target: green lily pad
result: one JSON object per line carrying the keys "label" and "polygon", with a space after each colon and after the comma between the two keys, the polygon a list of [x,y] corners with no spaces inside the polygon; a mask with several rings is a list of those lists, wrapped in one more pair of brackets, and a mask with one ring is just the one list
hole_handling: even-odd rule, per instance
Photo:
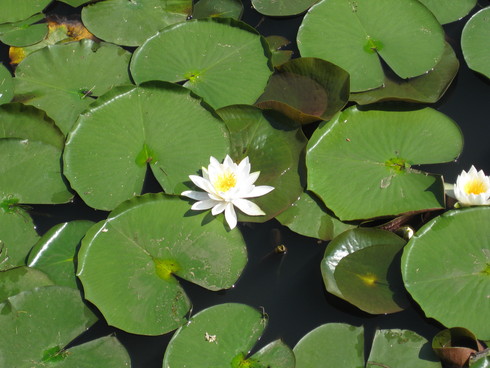
{"label": "green lily pad", "polygon": [[171,340],[164,355],[163,366],[197,368],[202,367],[225,368],[243,368],[247,367],[254,368],[284,368],[294,367],[294,357],[290,349],[285,345],[278,341],[273,342],[252,356],[248,356],[250,351],[262,334],[267,324],[267,317],[255,309],[246,305],[234,303],[225,303],[208,308],[193,316],[188,323],[177,330]]}
{"label": "green lily pad", "polygon": [[399,262],[400,252],[403,246],[403,242],[402,245],[373,245],[357,251],[341,259],[335,270],[334,275],[335,279],[343,298],[360,309],[372,314],[383,314],[399,312],[407,307],[410,304],[405,296],[405,291],[399,270]]}
{"label": "green lily pad", "polygon": [[405,243],[403,239],[392,233],[384,230],[363,228],[358,228],[345,231],[334,239],[326,249],[321,265],[322,275],[327,291],[353,304],[366,312],[374,314],[385,313],[392,313],[402,310],[408,303],[404,295],[403,284],[400,277],[398,263],[396,258]]}
{"label": "green lily pad", "polygon": [[478,0],[462,0],[449,2],[444,0],[418,0],[423,4],[435,15],[438,21],[442,24],[446,24],[460,19],[469,13],[474,7]]}
{"label": "green lily pad", "polygon": [[293,349],[296,359],[296,368],[304,368],[334,366],[339,365],[340,361],[342,367],[364,367],[364,339],[363,328],[340,323],[328,323],[320,326],[311,331],[300,340]]}
{"label": "green lily pad", "polygon": [[4,199],[0,204],[0,271],[7,270],[14,267],[25,265],[27,256],[30,250],[39,238],[31,217],[23,208],[19,207],[15,199]]}
{"label": "green lily pad", "polygon": [[271,55],[271,61],[273,66],[276,67],[285,63],[292,58],[293,50],[282,50],[282,48],[290,44],[290,41],[284,37],[275,35],[273,35],[266,37],[267,44],[268,42]]}
{"label": "green lily pad", "polygon": [[73,131],[68,137],[64,154],[65,174],[72,186],[89,206],[110,211],[123,201],[141,193],[148,164],[156,178],[168,194],[178,194],[188,189],[189,175],[196,174],[199,169],[209,163],[210,155],[219,158],[224,157],[229,148],[229,139],[227,130],[222,121],[196,97],[187,89],[173,84],[158,82],[138,87],[132,86],[120,87],[99,98],[90,109],[81,115]]}
{"label": "green lily pad", "polygon": [[78,220],[75,221],[62,223],[54,226],[49,231],[45,233],[32,249],[27,259],[27,265],[45,272],[57,285],[71,287],[76,289],[77,285],[75,273],[76,270],[75,259],[81,240],[89,228],[94,224],[92,221]]}
{"label": "green lily pad", "polygon": [[73,7],[78,7],[84,4],[91,2],[93,0],[57,0],[69,5]]}
{"label": "green lily pad", "polygon": [[293,231],[302,235],[320,239],[325,241],[333,239],[338,235],[347,230],[355,227],[355,225],[344,223],[336,218],[327,210],[323,204],[313,193],[307,191],[302,193],[298,199],[288,209],[276,216],[276,218],[281,224],[286,226]]}
{"label": "green lily pad", "polygon": [[44,14],[36,14],[25,20],[13,23],[0,24],[0,41],[8,45],[13,46],[22,47],[34,44],[42,40],[48,32],[48,27],[47,23],[36,23],[44,19]]}
{"label": "green lily pad", "polygon": [[53,283],[45,273],[41,271],[31,268],[23,266],[0,272],[0,302],[4,302],[8,298],[21,292],[34,289],[38,287],[53,285]]}
{"label": "green lily pad", "polygon": [[173,82],[185,82],[184,86],[190,89],[200,96],[215,109],[232,104],[253,104],[262,93],[272,72],[269,63],[269,54],[266,42],[254,29],[247,25],[229,18],[209,18],[198,20],[194,20],[168,27],[151,38],[135,51],[131,63],[131,74],[137,84],[151,80],[161,80]]}
{"label": "green lily pad", "polygon": [[44,112],[32,107],[27,107],[20,104],[8,104],[0,106],[1,131],[0,136],[0,155],[4,158],[0,167],[0,199],[17,201],[15,203],[64,203],[71,199],[73,195],[67,187],[61,171],[60,159],[63,147],[63,136],[59,130],[47,116]]}
{"label": "green lily pad", "polygon": [[144,43],[146,39],[168,26],[185,20],[190,15],[192,8],[192,0],[174,0],[170,1],[152,0],[104,0],[88,5],[82,9],[82,20],[86,27],[97,37],[106,41],[120,45],[129,46],[138,46]]}
{"label": "green lily pad", "polygon": [[318,57],[333,63],[349,72],[351,79],[351,91],[356,92],[377,88],[383,84],[384,74],[380,57],[400,78],[409,78],[421,75],[430,70],[439,62],[444,51],[444,31],[432,13],[424,6],[416,0],[402,0],[394,2],[390,0],[369,1],[330,0],[320,2],[312,7],[305,17],[298,33],[298,46],[302,57]]}
{"label": "green lily pad", "polygon": [[0,336],[0,354],[3,366],[21,368],[44,367],[49,363],[63,360],[69,353],[62,350],[72,340],[90,327],[97,319],[94,314],[83,304],[79,291],[69,288],[57,286],[47,286],[23,292],[11,297],[4,303],[0,304],[0,328],[2,332]]}
{"label": "green lily pad", "polygon": [[433,318],[448,327],[463,327],[468,329],[481,339],[490,339],[490,330],[488,326],[490,306],[490,247],[490,228],[481,224],[486,224],[490,219],[490,207],[475,207],[467,209],[447,212],[431,221],[421,228],[409,242],[405,248],[402,259],[402,273],[406,288],[428,317]]}
{"label": "green lily pad", "polygon": [[255,184],[274,186],[274,190],[266,195],[252,200],[267,214],[264,216],[248,216],[239,212],[239,221],[264,222],[272,218],[290,206],[302,193],[305,176],[303,158],[306,139],[298,124],[279,113],[272,111],[264,111],[251,106],[239,105],[218,109],[218,113],[224,120],[230,132],[231,145],[230,156],[237,162],[248,156],[251,164],[251,172],[260,171],[260,176]]}
{"label": "green lily pad", "polygon": [[484,75],[488,78],[490,78],[490,64],[488,61],[490,58],[490,7],[487,7],[474,14],[466,24],[462,32],[461,39],[461,45],[464,58],[469,68]]}
{"label": "green lily pad", "polygon": [[13,91],[13,79],[11,74],[9,70],[2,64],[0,64],[0,105],[10,102],[12,100],[14,92]]}
{"label": "green lily pad", "polygon": [[240,19],[243,13],[243,5],[240,0],[200,0],[194,4],[192,15],[193,19],[199,19],[209,17],[227,17],[236,19]]}
{"label": "green lily pad", "polygon": [[380,101],[399,100],[412,102],[433,103],[437,102],[444,94],[453,80],[457,73],[459,68],[459,62],[451,46],[447,42],[445,50],[442,58],[434,68],[423,75],[405,80],[390,72],[385,72],[385,79],[382,87],[367,91],[358,93],[354,93],[350,95],[350,100],[362,104],[368,104]]}
{"label": "green lily pad", "polygon": [[33,105],[46,111],[49,116],[53,119],[65,135],[69,132],[79,114],[89,106],[94,99],[119,84],[131,84],[127,70],[130,57],[130,53],[117,46],[108,44],[99,44],[89,40],[83,40],[78,42],[49,46],[29,55],[17,67],[14,80],[15,88],[15,100],[29,105]]}
{"label": "green lily pad", "polygon": [[89,341],[83,344],[72,347],[66,350],[64,359],[58,362],[50,362],[49,366],[53,368],[88,368],[95,367],[114,368],[131,367],[131,360],[129,355],[123,345],[119,342],[115,336],[107,336],[95,340]]}
{"label": "green lily pad", "polygon": [[299,14],[305,11],[309,8],[320,0],[284,0],[280,1],[260,0],[252,0],[252,7],[260,13],[264,15],[271,16],[290,16]]}
{"label": "green lily pad", "polygon": [[394,111],[374,109],[363,111],[354,106],[340,113],[329,122],[322,125],[315,131],[308,144],[306,159],[308,170],[308,188],[321,198],[325,204],[342,221],[397,215],[402,213],[442,208],[444,207],[444,194],[442,178],[413,169],[411,165],[430,164],[454,160],[461,152],[463,141],[461,132],[456,123],[448,117],[432,108]]}
{"label": "green lily pad", "polygon": [[439,360],[432,350],[430,344],[426,339],[414,332],[407,330],[391,329],[387,330],[376,330],[371,351],[365,368],[391,367],[404,368],[440,368],[441,364]]}
{"label": "green lily pad", "polygon": [[161,194],[149,194],[125,202],[110,214],[107,220],[94,225],[83,239],[78,258],[78,275],[83,285],[85,297],[97,306],[109,324],[132,333],[151,335],[159,335],[177,328],[186,322],[185,316],[190,308],[190,302],[174,275],[210,290],[218,290],[232,287],[241,273],[247,260],[245,243],[239,231],[227,231],[219,221],[207,222],[205,215],[191,213],[189,204],[177,197],[172,197]]}
{"label": "green lily pad", "polygon": [[24,20],[28,18],[37,13],[39,13],[53,0],[24,0],[20,1],[16,0],[2,0],[0,3],[0,24],[5,23],[10,23]]}
{"label": "green lily pad", "polygon": [[265,90],[256,103],[259,108],[274,109],[279,111],[302,124],[305,124],[320,120],[328,120],[345,106],[349,99],[349,73],[335,65],[323,60],[315,58],[297,58],[278,66],[276,73],[271,77]]}

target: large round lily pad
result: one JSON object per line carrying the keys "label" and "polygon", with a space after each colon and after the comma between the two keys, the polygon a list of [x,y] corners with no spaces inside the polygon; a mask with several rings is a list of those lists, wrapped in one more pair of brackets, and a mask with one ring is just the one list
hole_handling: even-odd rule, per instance
{"label": "large round lily pad", "polygon": [[0,23],[8,23],[20,21],[28,18],[33,15],[42,11],[52,0],[24,0],[20,1],[16,0],[2,0],[0,3]]}
{"label": "large round lily pad", "polygon": [[342,221],[396,215],[407,212],[444,208],[444,194],[441,176],[430,175],[413,168],[413,165],[447,162],[455,159],[461,152],[463,141],[460,129],[450,118],[431,108],[400,111],[375,109],[363,111],[354,106],[337,115],[328,123],[322,125],[314,133],[308,144],[306,159],[308,170],[308,188],[320,197],[328,208]]}
{"label": "large round lily pad", "polygon": [[489,227],[484,225],[490,221],[490,207],[476,207],[462,210],[450,211],[434,219],[420,229],[407,245],[404,251],[402,259],[402,273],[406,288],[412,296],[419,304],[426,315],[437,320],[448,327],[463,327],[469,329],[481,339],[486,340],[490,339],[490,330],[487,325],[490,318],[490,233]]}
{"label": "large round lily pad", "polygon": [[63,359],[68,353],[61,351],[66,345],[92,325],[97,319],[93,313],[84,305],[79,291],[69,288],[57,286],[47,286],[23,292],[11,297],[4,303],[0,304],[0,354],[3,366],[21,368],[44,367],[49,364]]}
{"label": "large round lily pad", "polygon": [[324,0],[313,6],[306,15],[298,33],[298,46],[302,56],[309,56],[321,58],[339,66],[349,72],[351,79],[351,91],[356,92],[380,87],[383,82],[384,74],[380,58],[384,60],[393,71],[403,79],[421,75],[433,68],[441,59],[444,49],[444,31],[432,13],[424,6],[416,0],[379,0],[375,1],[363,0],[352,1],[346,0]]}
{"label": "large round lily pad", "polygon": [[89,30],[99,38],[119,45],[130,46],[139,46],[148,38],[169,25],[183,21],[190,15],[192,8],[192,0],[175,0],[171,1],[153,0],[104,0],[89,5],[83,8],[82,13],[82,21]]}
{"label": "large round lily pad", "polygon": [[474,14],[464,27],[461,38],[461,44],[464,57],[466,62],[470,68],[490,78],[490,65],[489,61],[490,57],[490,7],[487,7]]}
{"label": "large round lily pad", "polygon": [[45,272],[57,285],[77,288],[76,276],[75,275],[76,269],[75,260],[81,240],[89,228],[94,224],[92,221],[80,220],[62,223],[54,226],[42,236],[32,249],[27,259],[27,265]]}
{"label": "large round lily pad", "polygon": [[227,130],[223,123],[212,111],[201,104],[201,100],[192,95],[189,90],[173,84],[161,82],[138,87],[130,86],[117,88],[100,98],[88,111],[81,115],[73,131],[68,137],[64,154],[65,174],[73,187],[87,204],[94,208],[111,210],[123,201],[141,193],[148,164],[156,178],[168,194],[179,194],[188,188],[189,176],[208,164],[211,155],[221,160],[229,150],[229,139]]}
{"label": "large round lily pad", "polygon": [[0,154],[2,158],[0,165],[0,201],[7,200],[19,203],[65,203],[73,196],[66,183],[61,171],[61,164],[60,159],[63,147],[63,135],[44,112],[32,107],[16,104],[8,104],[0,106]]}
{"label": "large round lily pad", "polygon": [[186,315],[190,308],[190,302],[175,276],[199,285],[210,290],[219,290],[233,286],[245,266],[247,259],[245,244],[239,231],[227,231],[219,221],[207,221],[204,214],[191,213],[189,203],[177,197],[171,197],[160,194],[150,194],[125,202],[110,214],[107,220],[94,225],[83,239],[78,258],[78,275],[84,287],[85,297],[97,306],[109,324],[133,333],[152,335],[159,335],[177,328],[186,322]]}
{"label": "large round lily pad", "polygon": [[317,367],[338,366],[340,361],[342,367],[364,367],[364,337],[363,328],[340,323],[329,323],[320,326],[311,331],[302,338],[296,345],[293,350],[296,358],[296,368],[306,368]]}
{"label": "large round lily pad", "polygon": [[239,221],[263,222],[272,218],[287,208],[296,200],[303,190],[305,175],[303,158],[306,139],[298,124],[281,114],[273,111],[264,111],[251,106],[240,105],[227,107],[217,110],[218,114],[223,118],[230,132],[231,147],[230,152],[231,157],[237,162],[248,156],[250,161],[252,172],[259,171],[260,175],[255,185],[266,185],[273,186],[274,190],[266,195],[252,200],[267,214],[263,216],[248,216],[242,213],[239,214]]}
{"label": "large round lily pad", "polygon": [[359,228],[346,231],[335,238],[328,246],[321,264],[322,274],[326,288],[331,293],[347,301],[368,313],[376,314],[397,312],[405,308],[408,304],[399,269],[399,254],[405,243],[403,239],[390,232],[378,229]]}
{"label": "large round lily pad", "polygon": [[344,107],[349,99],[349,74],[341,68],[324,60],[313,58],[296,58],[279,66],[276,73],[271,77],[264,93],[258,100],[256,105],[262,108],[268,108],[277,110],[297,121],[304,124],[320,120],[329,120],[333,115]]}
{"label": "large round lily pad", "polygon": [[130,53],[115,45],[96,43],[90,40],[81,40],[83,41],[49,46],[27,56],[17,67],[14,80],[15,88],[15,100],[26,104],[33,105],[46,111],[65,134],[69,132],[79,114],[89,106],[94,99],[109,90],[116,85],[131,83],[127,70],[130,57]]}
{"label": "large round lily pad", "polygon": [[283,0],[279,1],[261,0],[252,0],[252,5],[259,13],[270,16],[287,16],[296,15],[301,13],[305,11],[320,0]]}
{"label": "large round lily pad", "polygon": [[302,235],[320,239],[325,241],[330,240],[345,231],[356,226],[344,223],[336,218],[327,210],[323,204],[313,193],[306,191],[301,194],[297,201],[293,202],[290,207],[276,217],[279,222],[294,231]]}
{"label": "large round lily pad", "polygon": [[174,82],[185,82],[184,86],[192,90],[216,109],[225,106],[235,104],[253,104],[262,93],[272,72],[269,65],[269,51],[264,39],[254,30],[245,24],[229,18],[210,18],[199,20],[193,20],[168,27],[151,38],[135,51],[131,63],[131,73],[137,84],[151,80],[160,80]]}
{"label": "large round lily pad", "polygon": [[292,351],[284,344],[279,341],[271,343],[253,355],[249,356],[250,351],[262,334],[267,324],[267,317],[255,309],[246,305],[233,303],[227,303],[214,306],[204,310],[192,317],[188,323],[176,331],[166,350],[162,367],[178,367],[199,368],[203,367],[224,368],[235,368],[250,367],[263,368],[267,367],[274,368],[294,368],[294,357]]}
{"label": "large round lily pad", "polygon": [[469,13],[472,8],[477,4],[477,0],[463,0],[453,1],[449,2],[445,0],[418,0],[423,4],[435,15],[438,21],[442,24],[444,24],[459,20]]}

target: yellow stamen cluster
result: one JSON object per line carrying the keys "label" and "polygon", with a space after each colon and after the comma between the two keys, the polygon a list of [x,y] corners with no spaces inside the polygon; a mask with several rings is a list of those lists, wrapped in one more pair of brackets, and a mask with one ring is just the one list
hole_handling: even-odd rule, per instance
{"label": "yellow stamen cluster", "polygon": [[222,192],[227,192],[227,191],[235,186],[237,182],[236,178],[234,174],[230,172],[226,172],[219,176],[218,176],[213,185],[217,191]]}
{"label": "yellow stamen cluster", "polygon": [[485,183],[480,180],[476,179],[472,180],[470,180],[464,187],[464,191],[468,194],[473,194],[477,195],[486,192],[488,189],[485,184]]}

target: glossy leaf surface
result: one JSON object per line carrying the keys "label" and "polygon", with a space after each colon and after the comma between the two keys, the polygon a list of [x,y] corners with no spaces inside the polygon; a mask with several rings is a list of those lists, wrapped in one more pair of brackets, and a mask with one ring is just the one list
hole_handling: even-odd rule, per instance
{"label": "glossy leaf surface", "polygon": [[487,7],[474,14],[464,27],[461,38],[461,44],[465,60],[469,67],[470,68],[490,78],[490,64],[488,61],[490,58],[490,7]]}
{"label": "glossy leaf surface", "polygon": [[352,106],[318,128],[308,143],[306,159],[308,170],[308,188],[320,197],[328,208],[342,221],[395,215],[403,213],[444,207],[444,200],[442,180],[439,176],[432,175],[413,169],[412,165],[446,162],[453,160],[460,154],[463,142],[460,129],[451,119],[437,111],[429,108],[415,110],[395,111],[374,109],[364,111]]}
{"label": "glossy leaf surface", "polygon": [[469,329],[481,339],[490,339],[488,325],[490,306],[490,253],[490,237],[489,228],[481,225],[490,220],[490,207],[476,207],[462,210],[450,211],[434,219],[421,228],[409,242],[404,251],[402,259],[402,273],[406,288],[412,296],[419,304],[427,316],[433,318],[448,327],[463,327]]}
{"label": "glossy leaf surface", "polygon": [[27,265],[45,272],[57,285],[71,287],[77,289],[77,284],[75,274],[76,269],[75,260],[81,240],[89,228],[93,225],[93,221],[78,220],[77,220],[56,225],[47,232],[41,238],[35,245],[31,251],[27,259]]}
{"label": "glossy leaf surface", "polygon": [[380,58],[384,60],[399,77],[408,78],[421,75],[434,67],[441,59],[444,49],[444,31],[430,11],[416,0],[402,0],[394,2],[390,0],[369,1],[365,0],[352,1],[346,0],[329,0],[320,2],[311,8],[305,17],[298,33],[298,47],[303,57],[318,57],[333,63],[349,72],[351,79],[351,91],[356,92],[376,88],[382,85],[384,76]]}
{"label": "glossy leaf surface", "polygon": [[439,22],[443,24],[449,23],[460,19],[469,13],[472,8],[477,4],[477,0],[463,0],[448,2],[444,0],[418,0],[423,4],[434,14]]}
{"label": "glossy leaf surface", "polygon": [[[48,46],[38,52],[31,54],[18,65],[15,75],[15,100],[26,104],[33,105],[46,111],[66,136],[80,113],[87,108],[94,99],[119,84],[131,84],[127,70],[130,56],[128,52],[117,46],[108,44],[98,44],[88,40],[83,40],[79,42]],[[56,73],[51,72],[56,69]]]}
{"label": "glossy leaf surface", "polygon": [[9,70],[2,64],[0,64],[0,105],[10,102],[14,94],[13,89],[13,81],[12,76]]}
{"label": "glossy leaf surface", "polygon": [[[46,361],[76,337],[90,327],[96,320],[96,316],[83,304],[79,291],[68,288],[56,286],[48,286],[28,291],[10,297],[5,303],[0,304],[0,327],[2,331],[0,335],[0,356],[2,356],[2,364],[7,367],[25,368],[40,367],[46,366]],[[63,358],[64,353],[60,353],[59,357]]]}
{"label": "glossy leaf surface", "polygon": [[[125,202],[109,215],[108,219],[91,228],[83,240],[78,259],[78,275],[84,287],[85,297],[97,306],[109,324],[129,332],[150,335],[159,335],[177,328],[186,322],[185,316],[190,308],[190,301],[174,275],[210,290],[218,290],[231,287],[240,275],[247,260],[245,244],[239,231],[227,231],[220,221],[207,221],[204,215],[191,213],[189,204],[177,197],[156,194],[147,195]],[[106,267],[109,260],[111,267]]]}
{"label": "glossy leaf surface", "polygon": [[65,173],[72,186],[89,206],[110,211],[123,201],[141,193],[148,165],[167,194],[179,194],[183,191],[189,189],[190,180],[188,176],[196,174],[202,166],[208,166],[210,155],[222,160],[229,148],[229,139],[226,127],[213,111],[202,105],[201,100],[193,95],[185,88],[168,83],[157,83],[138,87],[130,86],[117,88],[100,98],[88,111],[81,115],[73,131],[68,138],[64,154]]}
{"label": "glossy leaf surface", "polygon": [[131,62],[131,72],[136,84],[151,80],[160,80],[174,82],[184,82],[184,86],[190,89],[200,96],[215,109],[232,104],[253,104],[262,93],[272,72],[269,66],[268,50],[262,37],[251,28],[243,23],[229,19],[212,18],[210,19],[194,20],[168,27],[148,40],[139,48],[135,52]]}

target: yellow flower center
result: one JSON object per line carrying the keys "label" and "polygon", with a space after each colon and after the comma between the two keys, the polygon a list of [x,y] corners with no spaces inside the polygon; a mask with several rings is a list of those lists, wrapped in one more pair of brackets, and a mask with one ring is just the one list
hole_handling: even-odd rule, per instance
{"label": "yellow flower center", "polygon": [[473,194],[477,195],[486,192],[488,189],[483,181],[482,181],[478,179],[474,179],[469,181],[469,182],[465,184],[464,189],[465,193],[469,194]]}
{"label": "yellow flower center", "polygon": [[226,192],[230,189],[236,186],[236,178],[234,174],[230,172],[224,172],[223,174],[218,176],[216,180],[214,181],[213,185],[217,191],[222,192]]}

